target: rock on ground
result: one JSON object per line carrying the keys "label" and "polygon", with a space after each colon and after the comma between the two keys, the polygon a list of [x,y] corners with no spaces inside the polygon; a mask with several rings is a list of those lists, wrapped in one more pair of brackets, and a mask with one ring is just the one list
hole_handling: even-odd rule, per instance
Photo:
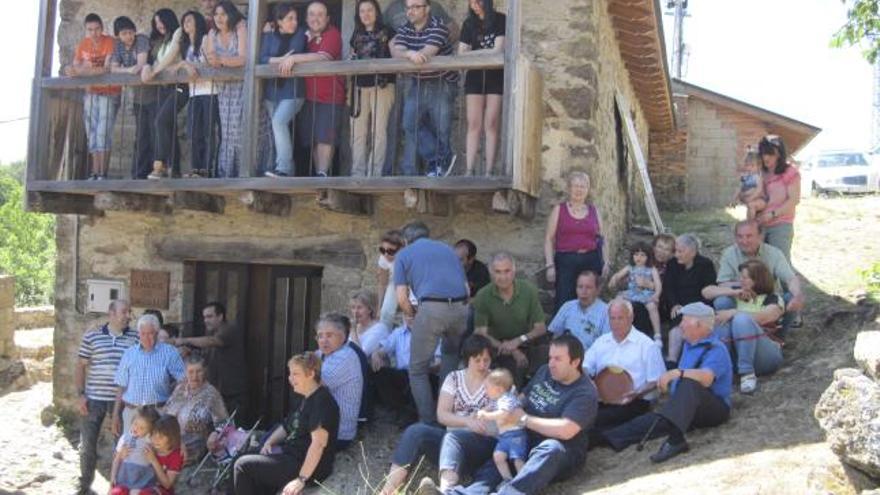
{"label": "rock on ground", "polygon": [[856,361],[863,372],[875,381],[880,381],[880,331],[866,331],[858,333],[854,349],[854,356]]}
{"label": "rock on ground", "polygon": [[876,478],[880,478],[880,386],[857,370],[849,368],[837,370],[834,374],[834,381],[822,395],[815,409],[815,415],[821,427],[825,430],[828,442],[835,453],[845,462]]}

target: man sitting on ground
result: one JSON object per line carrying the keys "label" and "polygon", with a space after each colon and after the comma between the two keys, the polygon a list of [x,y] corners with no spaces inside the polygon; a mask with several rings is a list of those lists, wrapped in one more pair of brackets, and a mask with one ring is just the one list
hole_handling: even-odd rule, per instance
{"label": "man sitting on ground", "polygon": [[350,446],[357,433],[357,424],[363,395],[364,379],[360,361],[355,351],[347,345],[349,326],[346,316],[336,313],[330,313],[321,317],[316,325],[316,335],[319,351],[318,353],[322,360],[321,373],[321,383],[327,387],[339,407],[340,416],[336,448],[339,452]]}
{"label": "man sitting on ground", "polygon": [[529,351],[535,350],[532,359],[543,359],[546,354],[540,355],[534,345],[535,340],[546,334],[545,317],[539,300],[537,287],[529,281],[516,278],[516,264],[511,254],[500,251],[491,258],[490,267],[493,281],[478,292],[473,301],[475,333],[487,337],[498,354],[495,364],[511,371],[518,386],[523,384],[530,367]]}
{"label": "man sitting on ground", "polygon": [[576,290],[577,298],[564,303],[556,314],[548,327],[549,331],[555,335],[560,335],[565,332],[569,332],[580,340],[585,349],[589,350],[595,341],[601,336],[610,332],[608,317],[608,305],[599,298],[599,275],[589,269],[580,273],[576,282]]}
{"label": "man sitting on ground", "polygon": [[663,404],[657,412],[645,414],[602,434],[616,452],[645,439],[669,435],[658,451],[649,458],[658,464],[690,450],[684,435],[692,427],[713,427],[725,423],[730,417],[730,398],[733,372],[730,357],[726,347],[713,333],[715,313],[710,306],[699,302],[686,305],[681,309],[682,321],[681,326],[685,340],[684,348],[677,369],[670,370],[659,377],[658,384],[661,392],[670,394],[669,400]]}

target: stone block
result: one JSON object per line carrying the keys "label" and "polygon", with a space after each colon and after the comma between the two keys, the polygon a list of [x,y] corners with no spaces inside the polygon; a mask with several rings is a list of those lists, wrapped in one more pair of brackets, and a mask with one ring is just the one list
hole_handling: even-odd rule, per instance
{"label": "stone block", "polygon": [[833,452],[839,456],[842,461],[876,478],[880,478],[880,386],[857,370],[849,368],[835,371],[833,381],[822,395],[814,411],[815,417],[826,434],[826,438]]}
{"label": "stone block", "polygon": [[12,276],[4,275],[0,275],[0,310],[7,308],[13,308],[15,303],[15,278]]}
{"label": "stone block", "polygon": [[854,348],[854,357],[862,371],[876,382],[880,382],[880,331],[863,331],[858,334]]}

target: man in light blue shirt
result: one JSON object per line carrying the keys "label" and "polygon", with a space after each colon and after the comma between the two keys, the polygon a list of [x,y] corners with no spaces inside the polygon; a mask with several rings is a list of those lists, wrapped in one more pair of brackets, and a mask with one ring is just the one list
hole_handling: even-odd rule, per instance
{"label": "man in light blue shirt", "polygon": [[158,341],[157,337],[160,325],[156,316],[148,314],[140,317],[137,323],[139,344],[131,346],[124,352],[115,375],[115,382],[118,387],[114,410],[113,433],[118,435],[129,430],[136,408],[143,406],[161,407],[169,398],[176,383],[181,382],[185,376],[185,367],[176,347]]}
{"label": "man in light blue shirt", "polygon": [[337,313],[331,313],[321,316],[316,326],[316,337],[318,344],[319,354],[322,359],[321,381],[328,389],[339,407],[340,419],[336,445],[337,452],[349,447],[356,435],[364,388],[364,378],[359,358],[356,352],[351,346],[347,345],[349,324],[346,317]]}
{"label": "man in light blue shirt", "polygon": [[598,298],[599,290],[598,275],[594,272],[588,270],[581,273],[577,279],[576,291],[578,298],[567,302],[563,304],[549,325],[548,330],[555,335],[561,335],[567,331],[580,340],[586,351],[602,335],[610,332],[607,303]]}

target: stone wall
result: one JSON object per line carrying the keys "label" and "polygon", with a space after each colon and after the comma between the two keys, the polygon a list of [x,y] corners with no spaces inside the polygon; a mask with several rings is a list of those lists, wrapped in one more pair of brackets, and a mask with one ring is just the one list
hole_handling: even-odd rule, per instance
{"label": "stone wall", "polygon": [[0,358],[6,358],[15,356],[14,331],[15,280],[14,276],[0,275]]}
{"label": "stone wall", "polygon": [[768,125],[760,119],[696,97],[676,96],[676,105],[680,128],[675,133],[653,133],[651,137],[651,175],[658,203],[663,209],[674,209],[724,206],[730,202],[739,185],[737,168],[743,157],[747,146],[756,146],[761,137],[770,132]]}
{"label": "stone wall", "polygon": [[[563,195],[567,171],[574,169],[588,170],[594,180],[591,195],[602,214],[607,248],[613,254],[619,247],[637,204],[642,204],[635,166],[631,158],[618,168],[614,119],[615,92],[619,91],[630,103],[643,150],[647,151],[647,126],[620,57],[605,0],[531,0],[523,2],[524,15],[523,50],[544,76],[543,184],[534,219],[524,220],[491,212],[491,194],[456,195],[450,217],[425,217],[435,237],[452,242],[460,238],[471,238],[479,247],[481,259],[502,248],[516,256],[521,275],[535,277],[543,266],[543,245],[546,216]],[[85,314],[85,279],[95,278],[128,280],[131,269],[163,270],[171,273],[169,321],[178,322],[191,319],[193,274],[186,263],[163,258],[157,249],[158,242],[193,239],[241,242],[242,247],[299,244],[317,247],[344,243],[362,255],[337,260],[298,255],[281,259],[261,259],[254,262],[323,265],[321,310],[344,309],[351,290],[375,286],[376,246],[382,233],[416,217],[403,207],[403,194],[390,194],[377,198],[374,214],[364,218],[329,212],[316,207],[313,196],[295,197],[290,217],[274,217],[252,213],[230,196],[224,215],[185,212],[163,215],[109,212],[103,219],[59,215],[56,232],[58,258],[56,274],[55,395],[59,405],[69,405],[73,394],[72,378],[77,346],[84,330],[104,320],[102,316]],[[122,10],[116,1],[100,0],[88,3],[62,0],[70,20],[74,6],[79,20],[92,4],[106,18],[112,18]],[[465,2],[445,2],[454,18],[462,18],[466,12]],[[160,2],[140,2],[144,11],[150,12]],[[78,34],[61,36],[69,44],[76,41]],[[184,2],[171,2],[179,10]]]}

